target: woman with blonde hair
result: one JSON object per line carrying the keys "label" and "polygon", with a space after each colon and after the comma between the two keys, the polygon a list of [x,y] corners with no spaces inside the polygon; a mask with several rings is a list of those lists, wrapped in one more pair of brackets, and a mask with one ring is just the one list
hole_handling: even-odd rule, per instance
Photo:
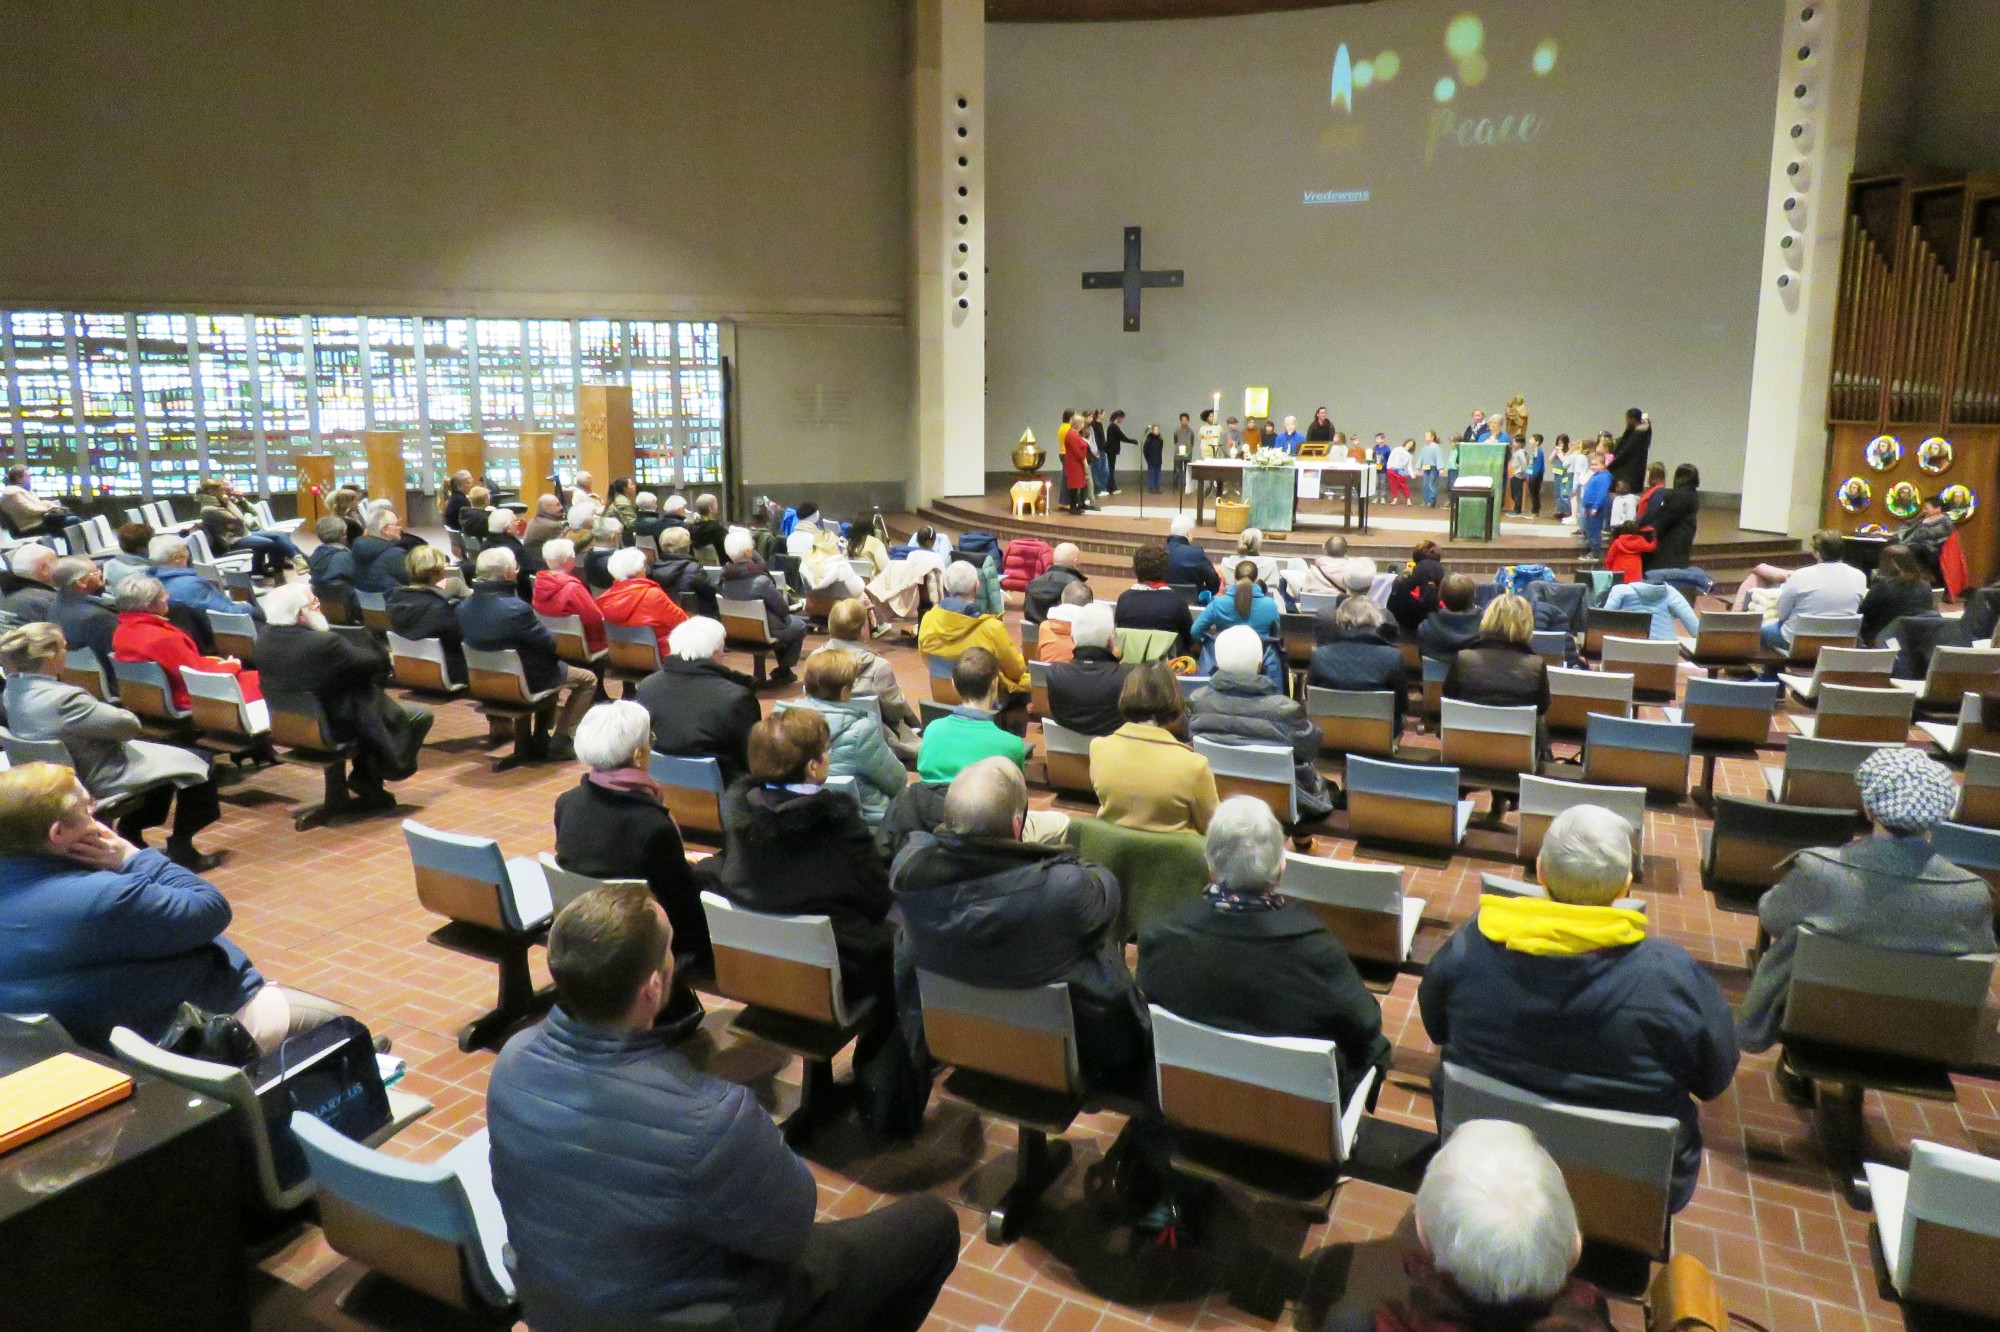
{"label": "woman with blonde hair", "polygon": [[1549,700],[1546,664],[1530,645],[1534,627],[1533,609],[1527,599],[1508,592],[1492,600],[1480,620],[1480,636],[1472,646],[1459,651],[1441,688],[1444,697],[1490,706],[1535,706],[1539,712],[1546,712]]}

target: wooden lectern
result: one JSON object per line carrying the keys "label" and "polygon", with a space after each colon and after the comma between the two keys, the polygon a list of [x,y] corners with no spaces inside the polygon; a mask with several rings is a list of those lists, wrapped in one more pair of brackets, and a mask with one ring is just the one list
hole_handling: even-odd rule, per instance
{"label": "wooden lectern", "polygon": [[405,434],[401,431],[366,431],[363,436],[367,462],[368,492],[370,500],[385,500],[393,506],[399,516],[407,516],[407,475],[403,449]]}
{"label": "wooden lectern", "polygon": [[535,504],[542,495],[555,493],[551,478],[554,468],[554,433],[545,431],[523,431],[520,436],[519,449],[520,482],[519,500],[528,506],[531,513]]}
{"label": "wooden lectern", "polygon": [[298,514],[308,530],[319,519],[329,515],[328,501],[334,489],[334,458],[330,455],[299,455],[294,458]]}
{"label": "wooden lectern", "polygon": [[462,470],[471,473],[475,484],[484,484],[484,474],[486,441],[481,433],[469,431],[446,432],[444,439],[446,472],[448,477]]}
{"label": "wooden lectern", "polygon": [[635,445],[632,389],[626,385],[582,385],[578,391],[578,449],[580,469],[591,474],[598,493],[603,495],[612,479],[633,476],[635,468]]}

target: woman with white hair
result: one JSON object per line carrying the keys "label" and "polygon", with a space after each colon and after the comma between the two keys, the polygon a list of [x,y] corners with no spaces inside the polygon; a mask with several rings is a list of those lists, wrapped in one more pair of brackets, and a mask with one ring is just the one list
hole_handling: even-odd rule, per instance
{"label": "woman with white hair", "polygon": [[144,848],[143,830],[164,824],[171,806],[174,820],[164,852],[174,862],[201,874],[221,863],[221,854],[204,854],[194,845],[193,835],[219,819],[219,802],[208,759],[191,750],[144,740],[141,720],[128,710],[100,701],[60,678],[68,650],[61,630],[52,624],[34,622],[0,635],[0,665],[6,669],[5,707],[8,729],[23,740],[58,740],[68,752],[78,778],[94,800],[107,805],[116,800],[123,805],[114,828],[126,841]]}
{"label": "woman with white hair", "polygon": [[648,628],[655,634],[658,650],[663,657],[669,653],[670,636],[673,630],[688,619],[688,615],[648,573],[645,554],[634,546],[612,551],[606,568],[614,582],[597,598],[604,622],[626,628]]}
{"label": "woman with white hair", "polygon": [[777,666],[770,683],[782,686],[797,679],[793,669],[799,657],[808,628],[806,621],[792,614],[790,605],[762,562],[756,558],[754,539],[746,529],[734,527],[729,529],[724,541],[724,552],[729,562],[721,570],[719,596],[724,600],[760,602],[764,608],[768,632],[773,640]]}
{"label": "woman with white hair", "polygon": [[978,599],[980,573],[965,561],[953,561],[943,572],[944,597],[919,622],[918,649],[929,656],[954,660],[971,647],[982,647],[992,653],[998,665],[1001,695],[1025,697],[1030,686],[1024,654],[999,617],[981,610]]}
{"label": "woman with white hair", "polygon": [[538,615],[554,618],[574,616],[580,621],[587,649],[592,655],[606,648],[605,614],[575,570],[577,561],[575,544],[567,538],[552,538],[542,547],[542,558],[546,567],[533,575],[533,608]]}
{"label": "woman with white hair", "polygon": [[1189,700],[1191,736],[1230,744],[1278,746],[1289,750],[1294,758],[1294,781],[1299,818],[1302,823],[1324,818],[1334,806],[1317,764],[1322,736],[1299,702],[1290,698],[1264,673],[1265,642],[1255,630],[1243,624],[1223,630],[1213,646],[1215,668],[1208,685],[1194,691]]}
{"label": "woman with white hair", "polygon": [[1210,883],[1203,897],[1173,914],[1146,921],[1140,933],[1138,980],[1149,1000],[1186,1019],[1249,1035],[1336,1041],[1343,1100],[1370,1067],[1386,1073],[1393,1047],[1383,1036],[1380,1009],[1343,948],[1313,913],[1279,895],[1286,857],[1286,834],[1267,804],[1252,796],[1235,796],[1221,802],[1208,823],[1205,854]]}
{"label": "woman with white hair", "polygon": [[1500,1120],[1471,1120],[1457,1126],[1429,1162],[1412,1211],[1418,1250],[1405,1261],[1408,1290],[1374,1310],[1349,1312],[1328,1325],[1327,1332],[1484,1332],[1612,1332],[1606,1298],[1595,1286],[1571,1274],[1583,1247],[1575,1210],[1559,1167],[1526,1126]]}
{"label": "woman with white hair", "polygon": [[183,711],[189,707],[189,695],[181,675],[182,668],[236,675],[246,701],[260,701],[262,697],[257,671],[245,670],[236,658],[216,658],[202,654],[192,637],[169,620],[168,592],[158,578],[137,575],[120,582],[113,599],[120,618],[112,640],[114,659],[130,663],[151,662],[160,666],[167,679],[174,707]]}
{"label": "woman with white hair", "polygon": [[[710,962],[710,943],[697,874],[688,862],[680,832],[665,804],[663,788],[649,775],[649,759],[653,743],[651,717],[639,702],[619,701],[596,704],[578,725],[573,741],[577,759],[589,768],[575,787],[556,798],[554,814],[557,865],[565,870],[598,879],[638,879],[644,881],[670,920],[676,959],[705,966]],[[671,1015],[694,997],[681,998],[682,987],[677,977]]]}

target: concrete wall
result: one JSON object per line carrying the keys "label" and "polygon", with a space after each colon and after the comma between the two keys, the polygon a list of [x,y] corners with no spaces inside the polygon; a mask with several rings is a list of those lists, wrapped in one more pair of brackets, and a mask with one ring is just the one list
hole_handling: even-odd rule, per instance
{"label": "concrete wall", "polygon": [[[907,397],[908,15],[898,0],[345,0],[337,5],[291,0],[3,0],[0,76],[8,111],[0,158],[0,303],[95,307],[231,307],[545,315],[716,316],[739,321],[742,480],[751,487],[825,478],[899,480],[905,469],[905,428],[875,405]],[[856,424],[801,433],[768,402],[840,374],[870,403]]]}
{"label": "concrete wall", "polygon": [[2000,88],[1996,88],[1996,68],[2000,68],[2000,5],[1991,0],[1920,0],[1922,52],[1920,81],[1910,90],[1918,105],[1913,146],[1919,161],[2000,174]]}
{"label": "concrete wall", "polygon": [[[1782,4],[1775,0],[1686,0],[1646,7],[1555,0],[1482,7],[1491,74],[1451,103],[1462,116],[1538,115],[1536,141],[1425,153],[1436,80],[1451,70],[1442,37],[1464,0],[1384,0],[1366,5],[1258,17],[1100,25],[989,25],[990,340],[987,461],[997,471],[1024,425],[1048,439],[1063,405],[1125,408],[1139,427],[1205,406],[1214,390],[1240,415],[1245,385],[1270,386],[1278,415],[1330,406],[1339,425],[1406,436],[1461,425],[1468,411],[1526,394],[1534,428],[1550,435],[1616,427],[1628,405],[1648,407],[1656,421],[1656,456],[1700,464],[1707,489],[1740,487]],[[1080,272],[1118,266],[1122,226],[1143,225],[1147,267],[1186,269],[1185,290],[1147,292],[1142,333],[1121,333],[1115,293],[1080,291]],[[1355,90],[1351,113],[1330,100],[1329,72],[1342,42],[1356,62],[1394,48],[1401,66],[1395,81]],[[1306,205],[1305,191],[1368,189],[1367,204]],[[1561,54],[1545,78],[1529,72],[1532,48],[1555,35]]]}

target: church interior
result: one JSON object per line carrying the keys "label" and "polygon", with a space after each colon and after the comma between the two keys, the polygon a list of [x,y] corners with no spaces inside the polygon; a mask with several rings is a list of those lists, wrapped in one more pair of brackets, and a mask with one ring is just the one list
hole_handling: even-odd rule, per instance
{"label": "church interior", "polygon": [[0,710],[0,1326],[28,1330],[775,1329],[1875,1332],[2000,1327],[2000,721],[2000,270],[2000,5],[1978,0],[799,0],[10,0],[0,58]]}

